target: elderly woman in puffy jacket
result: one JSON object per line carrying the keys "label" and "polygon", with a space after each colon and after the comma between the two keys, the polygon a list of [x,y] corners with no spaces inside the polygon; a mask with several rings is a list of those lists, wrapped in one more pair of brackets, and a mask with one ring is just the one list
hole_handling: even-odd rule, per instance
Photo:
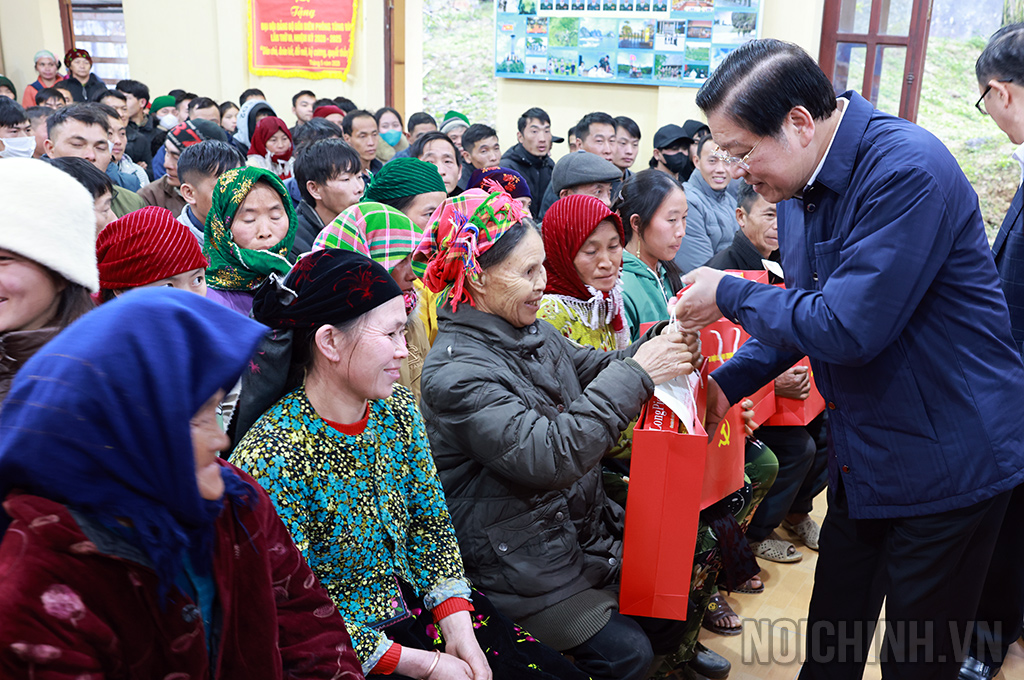
{"label": "elderly woman in puffy jacket", "polygon": [[654,327],[627,349],[603,353],[571,342],[536,317],[546,280],[543,239],[513,198],[499,191],[467,201],[449,200],[435,212],[430,239],[434,246],[424,281],[446,301],[439,311],[439,333],[422,371],[422,406],[431,446],[459,540],[468,577],[501,609],[543,642],[571,655],[578,667],[597,679],[643,679],[655,654],[672,653],[680,644],[682,626],[679,622],[627,617],[616,610],[624,510],[606,498],[602,485],[601,460],[653,393],[655,385],[692,371],[699,358],[695,341],[665,330],[665,322]]}

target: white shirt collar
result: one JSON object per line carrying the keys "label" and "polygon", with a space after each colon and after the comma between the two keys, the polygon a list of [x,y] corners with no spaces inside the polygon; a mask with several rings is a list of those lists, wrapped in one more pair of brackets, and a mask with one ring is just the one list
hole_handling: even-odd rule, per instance
{"label": "white shirt collar", "polygon": [[1021,181],[1024,182],[1024,142],[1021,145],[1017,147],[1011,155],[1011,158],[1017,161],[1021,166]]}
{"label": "white shirt collar", "polygon": [[823,167],[825,163],[838,132],[849,103],[849,99],[838,98],[837,101],[840,105],[840,115],[830,141],[822,158],[804,188],[805,192],[815,183],[816,179]]}

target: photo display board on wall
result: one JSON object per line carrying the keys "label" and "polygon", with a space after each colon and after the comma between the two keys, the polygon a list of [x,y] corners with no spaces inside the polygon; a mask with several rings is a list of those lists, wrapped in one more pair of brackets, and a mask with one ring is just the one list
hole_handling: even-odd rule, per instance
{"label": "photo display board on wall", "polygon": [[699,87],[729,52],[744,42],[759,37],[763,0],[496,0],[496,40],[495,73],[498,77],[544,80],[615,83],[666,86]]}

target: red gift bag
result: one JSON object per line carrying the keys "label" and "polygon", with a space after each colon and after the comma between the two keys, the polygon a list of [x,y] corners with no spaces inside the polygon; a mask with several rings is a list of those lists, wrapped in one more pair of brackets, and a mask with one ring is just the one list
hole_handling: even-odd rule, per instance
{"label": "red gift bag", "polygon": [[803,365],[809,367],[810,383],[810,392],[807,400],[802,400],[776,396],[776,413],[765,424],[771,426],[800,426],[807,425],[825,409],[825,401],[816,387],[809,359],[805,357],[795,365]]}
{"label": "red gift bag", "polygon": [[[742,327],[724,318],[721,318],[701,330],[701,344],[706,366],[712,371],[731,358],[750,336]],[[776,412],[776,398],[774,390],[774,383],[769,383],[748,397],[754,404],[754,428],[763,424]],[[729,274],[762,283],[768,284],[768,271],[753,271],[726,270]]]}
{"label": "red gift bag", "polygon": [[[804,357],[796,365],[808,366],[811,385],[808,398],[804,400],[780,397],[776,397],[776,413],[763,424],[771,426],[800,426],[807,425],[825,409],[825,401],[816,387],[813,371],[808,357]],[[785,289],[785,284],[775,284],[780,288]]]}
{"label": "red gift bag", "polygon": [[704,383],[699,382],[689,419],[695,421],[692,433],[680,433],[680,418],[655,396],[644,408],[634,430],[620,588],[620,610],[625,614],[680,620],[686,620],[699,512],[743,486],[744,444],[743,428],[739,408],[731,409],[710,440],[701,424],[702,404],[706,402]]}

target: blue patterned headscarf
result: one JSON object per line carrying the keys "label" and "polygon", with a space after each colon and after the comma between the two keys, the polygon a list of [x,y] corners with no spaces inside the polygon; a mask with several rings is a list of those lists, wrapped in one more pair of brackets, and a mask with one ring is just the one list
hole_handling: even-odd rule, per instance
{"label": "blue patterned headscarf", "polygon": [[[133,539],[153,563],[164,595],[176,577],[185,550],[209,564],[215,522],[224,502],[202,500],[197,486],[189,420],[220,389],[230,389],[238,379],[267,328],[233,311],[189,292],[160,288],[136,290],[85,315],[37,352],[19,371],[0,413],[0,500],[14,488],[65,504],[111,528],[123,532],[119,519],[131,520]],[[222,469],[228,497],[239,504],[256,500],[254,490],[226,467]],[[10,519],[0,510],[0,535]]]}

